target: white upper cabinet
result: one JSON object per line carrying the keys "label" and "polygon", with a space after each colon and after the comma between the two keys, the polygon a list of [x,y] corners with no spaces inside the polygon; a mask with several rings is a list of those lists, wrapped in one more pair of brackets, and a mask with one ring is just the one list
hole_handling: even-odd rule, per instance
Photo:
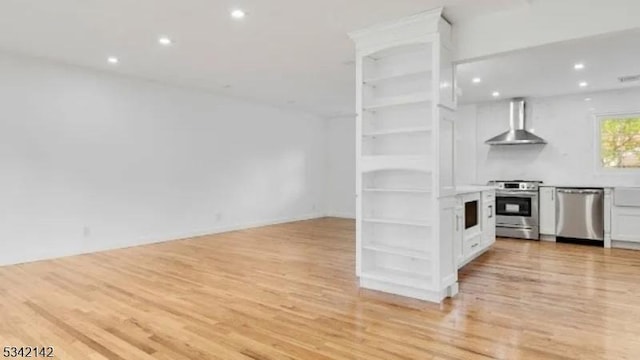
{"label": "white upper cabinet", "polygon": [[540,206],[539,211],[540,221],[539,219],[540,233],[544,235],[551,235],[555,236],[556,232],[556,187],[540,187],[540,195],[539,200]]}

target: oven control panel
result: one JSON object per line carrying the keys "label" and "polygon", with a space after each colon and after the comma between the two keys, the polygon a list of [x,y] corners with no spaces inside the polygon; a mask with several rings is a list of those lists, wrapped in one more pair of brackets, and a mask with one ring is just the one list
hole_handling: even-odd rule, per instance
{"label": "oven control panel", "polygon": [[501,190],[524,191],[537,191],[539,188],[539,182],[490,182]]}

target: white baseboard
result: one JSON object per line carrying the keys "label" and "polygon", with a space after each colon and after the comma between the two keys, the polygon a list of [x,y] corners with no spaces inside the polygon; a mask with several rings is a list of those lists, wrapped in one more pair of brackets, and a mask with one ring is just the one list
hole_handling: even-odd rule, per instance
{"label": "white baseboard", "polygon": [[329,212],[325,215],[328,217],[331,217],[347,219],[351,219],[355,220],[355,214],[344,212]]}
{"label": "white baseboard", "polygon": [[447,296],[455,296],[458,291],[458,287],[457,283],[453,284],[447,288],[441,291],[436,291],[419,288],[392,283],[375,279],[368,278],[365,276],[360,276],[360,287],[362,288],[384,292],[434,303],[441,303]]}
{"label": "white baseboard", "polygon": [[314,213],[305,215],[267,220],[227,225],[222,226],[200,231],[188,232],[177,234],[168,239],[164,236],[164,240],[160,240],[148,242],[149,243],[154,243],[178,240],[209,235],[219,234],[234,231],[243,230],[260,227],[280,224],[315,219],[325,217],[325,214],[319,213]]}
{"label": "white baseboard", "polygon": [[79,255],[129,248],[172,241],[182,240],[202,236],[219,234],[229,232],[292,222],[308,220],[325,217],[326,215],[322,213],[311,213],[311,214],[251,222],[233,224],[193,231],[179,232],[157,236],[147,236],[135,239],[130,239],[127,244],[99,246],[93,248],[70,252],[59,253],[52,256],[36,257],[21,256],[9,261],[4,262],[0,261],[0,266],[6,266],[60,258]]}
{"label": "white baseboard", "polygon": [[[213,228],[187,232],[175,233],[171,235],[167,235],[160,237],[149,237],[138,242],[131,246],[117,247],[118,248],[124,248],[173,241],[182,240],[197,237],[220,234],[228,232],[251,229],[261,227],[314,219],[325,217],[325,215],[321,213],[313,213],[304,215],[252,222],[240,223],[215,227]],[[113,249],[104,249],[108,251]]]}
{"label": "white baseboard", "polygon": [[632,250],[640,250],[640,243],[627,241],[622,241],[612,240],[612,244],[611,246],[612,248],[616,248]]}
{"label": "white baseboard", "polygon": [[540,234],[539,237],[540,240],[543,241],[552,242],[556,242],[556,236],[554,235],[548,235]]}

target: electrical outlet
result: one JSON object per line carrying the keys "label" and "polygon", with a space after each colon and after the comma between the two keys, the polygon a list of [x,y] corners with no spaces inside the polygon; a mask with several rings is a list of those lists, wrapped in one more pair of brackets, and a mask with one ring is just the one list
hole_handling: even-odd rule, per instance
{"label": "electrical outlet", "polygon": [[86,226],[84,227],[83,228],[83,237],[87,238],[91,236],[91,231],[90,227]]}
{"label": "electrical outlet", "polygon": [[221,221],[223,216],[222,217],[222,213],[216,213],[216,216],[215,217],[217,222]]}

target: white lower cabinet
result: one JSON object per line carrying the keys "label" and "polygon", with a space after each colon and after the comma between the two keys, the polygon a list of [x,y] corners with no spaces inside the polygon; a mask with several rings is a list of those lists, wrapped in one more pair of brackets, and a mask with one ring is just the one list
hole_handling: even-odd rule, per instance
{"label": "white lower cabinet", "polygon": [[[636,249],[640,249],[640,188],[617,188],[610,192],[609,197],[611,205],[610,239],[614,247],[618,247]],[[605,218],[605,238],[607,235],[607,222]]]}
{"label": "white lower cabinet", "polygon": [[496,237],[496,230],[495,207],[495,202],[487,203],[485,202],[483,205],[483,245],[489,246],[495,243]]}
{"label": "white lower cabinet", "polygon": [[482,241],[482,234],[478,234],[464,240],[464,249],[463,251],[465,259],[470,259],[480,251],[483,244]]}
{"label": "white lower cabinet", "polygon": [[[454,245],[458,268],[462,267],[470,262],[482,254],[494,244],[496,239],[495,202],[495,191],[491,190],[473,195],[466,194],[458,197],[459,209],[456,213],[456,229],[460,230],[455,232]],[[465,218],[465,202],[478,200],[478,225],[465,228],[468,223]]]}
{"label": "white lower cabinet", "polygon": [[612,230],[611,237],[613,241],[623,241],[640,243],[640,207],[614,207],[612,217]]}
{"label": "white lower cabinet", "polygon": [[540,187],[539,194],[540,194],[539,201],[539,228],[540,234],[547,235],[551,235],[555,236],[556,232],[556,187]]}

